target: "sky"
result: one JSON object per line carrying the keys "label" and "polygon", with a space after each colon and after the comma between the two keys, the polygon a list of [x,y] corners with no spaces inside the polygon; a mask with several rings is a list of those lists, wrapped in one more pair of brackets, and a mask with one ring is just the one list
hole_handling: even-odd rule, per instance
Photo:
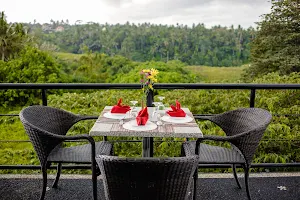
{"label": "sky", "polygon": [[232,25],[236,27],[240,24],[243,28],[256,27],[255,22],[261,21],[260,15],[270,13],[271,9],[271,5],[270,0],[79,0],[1,0],[0,7],[0,11],[4,11],[7,18],[8,22],[30,22],[49,23],[51,19],[57,21],[68,20],[70,24],[74,24],[78,20],[82,20],[82,23],[93,22],[103,24],[105,23],[114,24],[118,23],[123,24],[128,21],[135,24],[147,22],[155,24],[165,24],[172,25],[181,24],[191,26],[194,24],[203,23],[208,28],[212,26],[219,25],[228,27]]}

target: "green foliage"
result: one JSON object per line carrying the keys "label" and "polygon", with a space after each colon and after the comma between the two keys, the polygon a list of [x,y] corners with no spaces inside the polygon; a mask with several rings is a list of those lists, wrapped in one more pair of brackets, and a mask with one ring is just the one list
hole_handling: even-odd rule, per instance
{"label": "green foliage", "polygon": [[248,68],[249,65],[242,65],[244,66],[236,67],[219,67],[199,66],[186,66],[186,69],[191,71],[192,72],[200,78],[201,82],[211,83],[213,82],[217,83],[224,82],[236,82],[241,79],[241,76],[244,70]]}
{"label": "green foliage", "polygon": [[30,38],[28,34],[27,36],[27,30],[24,29],[22,24],[15,23],[13,24],[8,24],[6,20],[6,18],[4,12],[0,12],[0,53],[1,59],[2,61],[6,61],[17,54],[20,51],[27,45],[28,45],[31,40],[31,36]]}
{"label": "green foliage", "polygon": [[235,27],[226,27],[216,26],[209,29],[205,28],[204,24],[198,24],[191,27],[180,25],[177,26],[157,25],[145,23],[139,25],[127,23],[123,25],[119,24],[114,25],[108,24],[100,24],[94,23],[77,25],[61,24],[53,21],[51,25],[53,29],[58,26],[62,26],[66,29],[62,32],[45,32],[41,34],[41,25],[37,24],[27,24],[31,29],[33,34],[40,39],[40,43],[52,44],[59,47],[60,51],[79,54],[86,50],[81,47],[86,46],[90,51],[106,54],[110,56],[121,55],[129,59],[140,62],[153,60],[167,62],[171,60],[178,60],[193,65],[222,66],[238,66],[249,62],[250,42],[255,34],[255,30],[251,27],[245,30],[241,26]]}
{"label": "green foliage", "polygon": [[[124,57],[118,56],[110,57],[103,54],[75,54],[56,52],[54,55],[58,62],[62,65],[61,69],[66,74],[68,74],[69,82],[102,82],[138,83],[139,80],[137,75],[141,69],[154,67],[159,68],[160,72],[158,81],[161,83],[189,82],[234,82],[239,80],[243,71],[249,66],[245,65],[240,67],[220,67],[198,66],[187,66],[179,61],[170,61],[166,63],[160,62],[153,62],[139,63],[130,61]],[[94,63],[94,68],[86,61],[91,59],[95,59],[90,63]],[[81,69],[90,68],[90,72]],[[185,76],[180,76],[179,73],[181,73]],[[88,58],[81,59],[83,56]],[[105,71],[109,71],[104,75]],[[172,71],[172,75],[168,73]],[[81,67],[82,64],[86,67]],[[99,73],[102,73],[102,77]]]}
{"label": "green foliage", "polygon": [[272,0],[272,4],[273,4],[271,13],[265,15],[262,22],[258,23],[259,30],[251,46],[251,66],[245,75],[246,78],[250,79],[264,75],[271,72],[278,72],[282,75],[300,71],[300,61],[299,57],[300,53],[300,27],[299,23],[300,19],[300,8],[298,0],[284,0],[282,1]]}
{"label": "green foliage", "polygon": [[79,82],[102,83],[140,83],[140,78],[139,74],[142,69],[149,69],[154,68],[159,70],[158,82],[163,83],[173,83],[200,82],[199,78],[191,71],[184,68],[185,64],[179,61],[159,62],[153,61],[141,63],[139,62],[134,62],[122,56],[115,56],[111,57],[105,54],[93,53],[91,51],[87,51],[86,53],[79,56],[70,57],[73,55],[68,54],[64,54],[57,57],[58,62],[62,63],[62,68],[65,74],[69,74],[68,79],[72,82]]}
{"label": "green foliage", "polygon": [[[61,82],[62,80],[60,73],[59,67],[53,58],[46,53],[32,47],[27,47],[22,50],[17,58],[10,60],[6,62],[0,60],[0,82],[5,83],[52,83]],[[10,105],[31,103],[36,102],[35,99],[36,97],[40,97],[40,91],[20,90],[0,90],[0,98],[1,102],[5,105]]]}
{"label": "green foliage", "polygon": [[166,63],[162,62],[159,62],[151,61],[149,62],[141,63],[131,70],[126,73],[118,73],[112,82],[117,83],[139,83],[140,79],[139,72],[143,69],[149,69],[153,68],[158,69],[159,73],[157,77],[159,83],[184,83],[197,82],[197,77],[193,73],[189,71],[184,69],[184,65],[185,66],[182,62],[178,61],[170,61]]}

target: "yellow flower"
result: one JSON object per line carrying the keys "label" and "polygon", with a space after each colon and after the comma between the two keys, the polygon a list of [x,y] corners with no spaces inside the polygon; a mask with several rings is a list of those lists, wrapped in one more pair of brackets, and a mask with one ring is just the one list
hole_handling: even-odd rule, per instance
{"label": "yellow flower", "polygon": [[149,84],[149,87],[152,91],[153,89],[152,84]]}
{"label": "yellow flower", "polygon": [[147,76],[147,79],[153,80],[151,79],[155,78],[151,75],[148,75],[150,76]]}
{"label": "yellow flower", "polygon": [[145,73],[149,73],[151,71],[148,69],[143,69],[142,71]]}
{"label": "yellow flower", "polygon": [[147,79],[149,79],[153,82],[157,82],[157,80],[158,79],[154,78],[154,76],[150,75],[152,76],[148,76]]}
{"label": "yellow flower", "polygon": [[157,70],[153,68],[151,70],[151,75],[155,76],[159,73],[158,70]]}
{"label": "yellow flower", "polygon": [[140,72],[141,77],[142,91],[145,93],[149,91],[150,90],[154,90],[153,85],[157,81],[156,77],[159,72],[157,72],[159,71],[153,68],[150,69],[142,69]]}

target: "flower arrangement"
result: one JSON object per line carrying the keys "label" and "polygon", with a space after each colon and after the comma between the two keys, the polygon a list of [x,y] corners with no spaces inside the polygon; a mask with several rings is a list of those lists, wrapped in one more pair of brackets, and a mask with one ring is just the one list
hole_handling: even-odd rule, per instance
{"label": "flower arrangement", "polygon": [[141,75],[141,79],[140,81],[141,85],[145,100],[146,100],[148,94],[150,90],[153,90],[153,86],[157,81],[157,77],[156,79],[158,72],[159,74],[158,70],[157,70],[153,68],[149,69],[145,69],[141,70],[140,75]]}

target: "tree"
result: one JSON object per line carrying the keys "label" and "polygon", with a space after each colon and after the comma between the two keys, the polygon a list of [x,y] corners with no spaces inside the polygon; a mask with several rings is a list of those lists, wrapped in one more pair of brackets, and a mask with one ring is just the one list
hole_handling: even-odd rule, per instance
{"label": "tree", "polygon": [[[110,24],[99,24],[90,22],[86,24],[78,24],[78,20],[75,25],[70,25],[62,32],[45,33],[40,36],[42,42],[46,41],[55,45],[63,52],[82,53],[79,47],[85,45],[94,52],[107,54],[112,56],[121,55],[126,57],[135,61],[146,61],[155,60],[159,61],[178,60],[191,64],[203,65],[205,64],[223,66],[241,65],[249,62],[250,48],[249,44],[255,33],[255,29],[243,29],[240,25],[237,29],[218,26],[209,29],[205,28],[204,24],[198,24],[193,27],[189,27],[182,25],[175,26],[159,25],[145,23],[138,25],[127,23],[123,25],[119,24],[112,25]],[[209,52],[214,52],[214,54],[208,55]]]}
{"label": "tree", "polygon": [[[20,52],[18,57],[5,62],[5,61],[0,60],[0,82],[3,83],[52,83],[63,82],[64,78],[60,71],[59,66],[55,60],[47,53],[32,47],[26,47]],[[36,97],[40,98],[40,91],[30,90],[26,91],[22,90],[2,90],[0,93],[0,101],[4,103],[1,105],[13,105],[18,104],[23,105],[27,103],[33,103]]]}
{"label": "tree", "polygon": [[258,33],[252,44],[251,55],[251,67],[247,71],[245,78],[253,79],[254,77],[258,77],[271,72],[277,72],[282,75],[300,71],[300,5],[299,0],[284,0],[280,1],[276,0],[272,0],[272,4],[271,13],[264,15],[263,21],[258,23]]}
{"label": "tree", "polygon": [[10,57],[19,52],[26,46],[31,39],[24,28],[22,24],[15,23],[13,24],[8,24],[6,20],[6,18],[4,12],[0,12],[0,52],[1,60],[3,61],[7,61]]}

